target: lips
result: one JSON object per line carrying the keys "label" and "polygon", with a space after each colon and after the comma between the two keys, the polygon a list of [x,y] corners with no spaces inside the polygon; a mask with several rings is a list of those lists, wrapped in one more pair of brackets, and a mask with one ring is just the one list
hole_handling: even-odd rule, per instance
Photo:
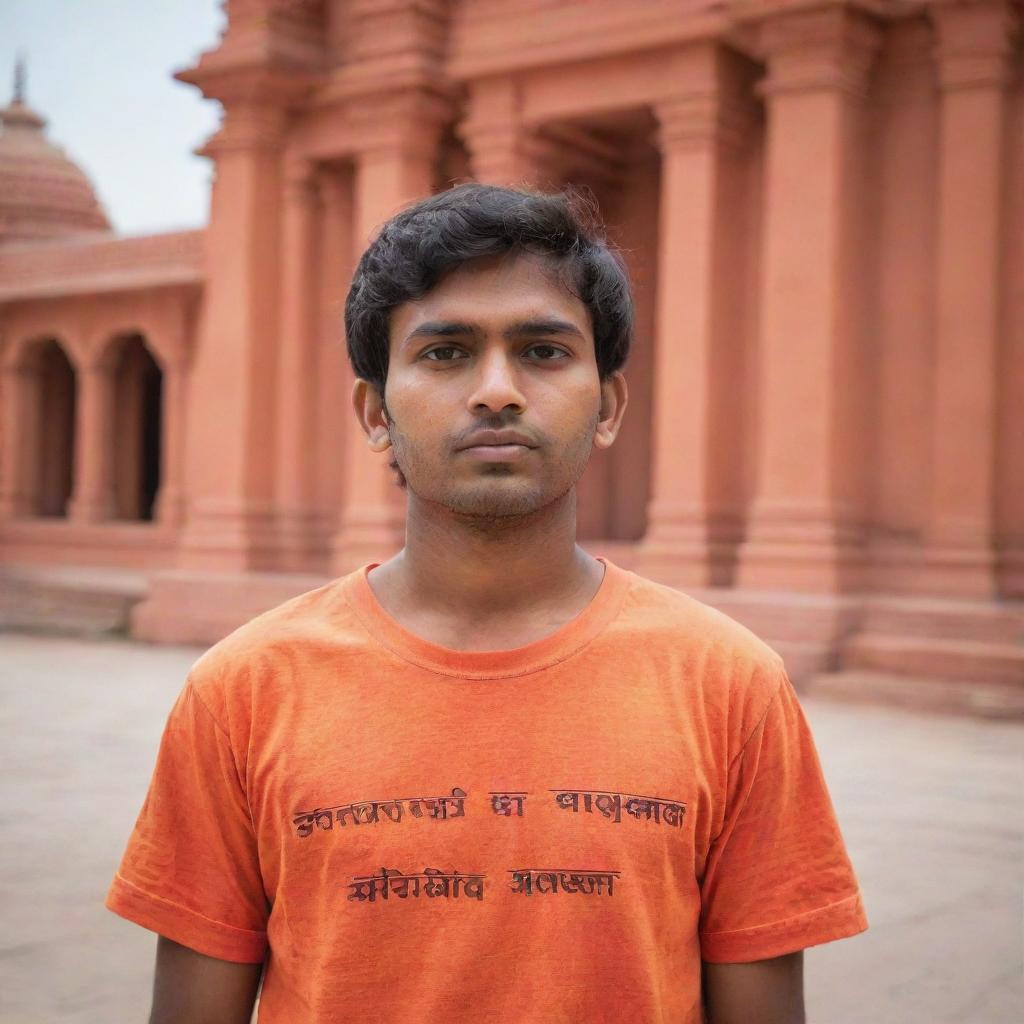
{"label": "lips", "polygon": [[480,447],[519,445],[529,448],[537,447],[530,438],[520,432],[509,430],[486,430],[475,432],[456,450],[464,450],[469,448]]}

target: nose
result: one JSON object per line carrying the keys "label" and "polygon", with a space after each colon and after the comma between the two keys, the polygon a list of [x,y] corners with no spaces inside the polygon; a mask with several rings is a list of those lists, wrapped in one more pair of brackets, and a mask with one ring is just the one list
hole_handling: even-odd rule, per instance
{"label": "nose", "polygon": [[525,397],[520,389],[515,366],[507,352],[500,348],[492,348],[481,353],[477,361],[472,389],[467,399],[467,406],[470,412],[477,414],[484,408],[499,414],[510,405],[520,412],[525,409]]}

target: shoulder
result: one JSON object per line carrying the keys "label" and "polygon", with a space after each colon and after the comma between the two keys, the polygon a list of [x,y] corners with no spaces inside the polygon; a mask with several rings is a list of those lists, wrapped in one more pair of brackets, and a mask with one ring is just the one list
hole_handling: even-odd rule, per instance
{"label": "shoulder", "polygon": [[765,640],[739,621],[710,604],[682,590],[665,585],[631,572],[631,583],[624,610],[629,628],[642,631],[651,638],[683,650],[699,649],[705,657],[714,656],[717,667],[725,667],[722,662],[736,669],[762,667],[774,673],[782,669],[782,657]]}
{"label": "shoulder", "polygon": [[288,599],[250,619],[206,650],[193,664],[188,674],[188,685],[224,727],[229,728],[233,719],[243,716],[256,704],[274,700],[275,692],[295,683],[309,666],[321,656],[344,657],[346,650],[355,651],[365,644],[365,633],[352,613],[344,593],[347,577],[341,577]]}
{"label": "shoulder", "polygon": [[661,663],[671,674],[673,683],[684,690],[684,695],[712,714],[719,713],[731,722],[739,735],[747,734],[767,710],[787,675],[782,656],[766,641],[741,622],[703,600],[681,590],[654,581],[635,573],[629,573],[631,585],[616,625],[624,643]]}

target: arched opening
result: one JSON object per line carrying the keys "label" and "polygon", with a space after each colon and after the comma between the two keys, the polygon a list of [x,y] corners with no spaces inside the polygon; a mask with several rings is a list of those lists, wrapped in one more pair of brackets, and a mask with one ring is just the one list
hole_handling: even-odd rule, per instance
{"label": "arched opening", "polygon": [[114,518],[151,522],[161,476],[161,454],[163,375],[140,333],[118,336],[112,356],[113,392],[113,444]]}
{"label": "arched opening", "polygon": [[66,517],[72,490],[75,443],[76,400],[77,384],[75,370],[59,341],[48,337],[31,344],[23,356],[25,413],[23,450],[27,456],[23,463],[29,514],[42,517]]}

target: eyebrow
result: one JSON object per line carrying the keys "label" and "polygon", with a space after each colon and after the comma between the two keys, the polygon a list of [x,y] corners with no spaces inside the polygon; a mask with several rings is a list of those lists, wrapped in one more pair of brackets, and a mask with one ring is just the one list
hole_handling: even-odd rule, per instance
{"label": "eyebrow", "polygon": [[[513,322],[503,332],[503,336],[508,339],[561,335],[572,336],[584,341],[584,335],[577,326],[568,321],[555,317],[536,317]],[[403,343],[403,347],[416,338],[429,337],[460,337],[479,336],[482,332],[479,326],[471,323],[459,321],[426,321],[412,330]]]}

